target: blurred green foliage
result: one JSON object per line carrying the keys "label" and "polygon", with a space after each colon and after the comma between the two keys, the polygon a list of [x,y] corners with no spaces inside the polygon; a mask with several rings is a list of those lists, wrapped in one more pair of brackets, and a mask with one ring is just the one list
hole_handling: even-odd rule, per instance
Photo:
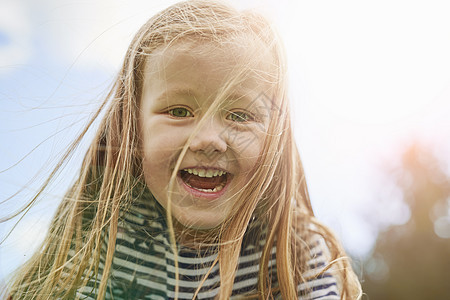
{"label": "blurred green foliage", "polygon": [[413,144],[403,153],[399,166],[387,172],[394,183],[403,193],[403,200],[410,210],[410,219],[404,224],[389,227],[379,234],[376,244],[371,255],[363,264],[363,289],[366,295],[365,299],[376,300],[407,300],[450,299],[450,176],[444,172],[446,166],[433,155],[431,150],[419,144]]}

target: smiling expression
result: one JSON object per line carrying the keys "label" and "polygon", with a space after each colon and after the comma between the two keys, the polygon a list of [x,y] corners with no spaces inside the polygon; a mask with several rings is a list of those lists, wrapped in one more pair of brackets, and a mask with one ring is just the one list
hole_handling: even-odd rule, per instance
{"label": "smiling expression", "polygon": [[[270,117],[266,108],[271,106],[272,86],[262,79],[261,74],[267,74],[267,63],[255,63],[243,78],[224,91],[225,84],[230,82],[235,71],[254,54],[237,43],[223,48],[211,43],[189,42],[179,42],[169,47],[153,51],[145,66],[144,79],[140,109],[140,130],[143,152],[143,170],[146,183],[158,202],[166,209],[170,190],[172,215],[182,224],[187,227],[203,229],[216,227],[224,221],[232,210],[238,197],[236,196],[246,185],[253,174],[263,145]],[[183,148],[189,141],[189,145],[176,174],[176,179],[170,188],[169,183]],[[211,105],[217,105],[213,112],[208,111]]]}

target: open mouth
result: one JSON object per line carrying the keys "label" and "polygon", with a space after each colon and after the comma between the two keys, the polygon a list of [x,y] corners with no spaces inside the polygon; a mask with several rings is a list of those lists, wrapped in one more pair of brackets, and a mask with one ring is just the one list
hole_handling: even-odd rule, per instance
{"label": "open mouth", "polygon": [[214,169],[188,168],[179,171],[179,175],[182,181],[189,187],[204,193],[216,193],[221,191],[226,185],[228,181],[229,175],[228,173],[222,170]]}

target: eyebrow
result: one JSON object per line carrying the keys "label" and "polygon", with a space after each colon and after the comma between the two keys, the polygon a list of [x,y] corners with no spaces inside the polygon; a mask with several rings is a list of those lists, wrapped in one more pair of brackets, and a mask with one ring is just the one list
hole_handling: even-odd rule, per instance
{"label": "eyebrow", "polygon": [[165,90],[162,94],[158,96],[156,100],[159,101],[166,101],[168,97],[169,98],[175,96],[188,96],[196,98],[195,92],[192,89],[188,88],[172,88],[174,89],[169,89]]}
{"label": "eyebrow", "polygon": [[[193,89],[186,87],[176,87],[174,88],[170,88],[166,90],[162,93],[155,99],[158,101],[167,101],[167,99],[176,96],[188,96],[193,98],[194,99],[198,99],[198,97],[196,93]],[[227,101],[232,101],[232,104],[233,103],[237,101],[243,101],[251,105],[252,101],[251,96],[246,93],[239,93],[233,92],[226,96]]]}
{"label": "eyebrow", "polygon": [[244,104],[251,105],[253,101],[252,96],[247,93],[232,93],[225,98],[232,103],[239,102],[246,103]]}

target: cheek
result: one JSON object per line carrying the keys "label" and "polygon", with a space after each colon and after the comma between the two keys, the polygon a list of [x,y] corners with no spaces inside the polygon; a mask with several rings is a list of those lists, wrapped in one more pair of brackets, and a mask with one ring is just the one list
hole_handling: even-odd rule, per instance
{"label": "cheek", "polygon": [[169,160],[182,148],[184,139],[182,137],[183,133],[179,131],[170,130],[159,126],[159,127],[148,129],[142,131],[143,151],[144,159],[148,161],[151,160],[160,162]]}
{"label": "cheek", "polygon": [[148,185],[155,182],[159,185],[168,178],[172,174],[173,168],[186,139],[184,138],[185,132],[179,129],[175,130],[166,126],[148,126],[146,129],[142,130],[142,147],[143,151],[142,156],[143,171]]}
{"label": "cheek", "polygon": [[242,171],[248,172],[252,170],[255,166],[261,154],[266,134],[257,130],[252,132],[247,132],[239,134],[236,139],[233,147],[238,155],[241,165]]}
{"label": "cheek", "polygon": [[167,196],[166,193],[170,178],[172,169],[171,168],[171,163],[169,158],[171,154],[166,152],[160,147],[155,147],[154,143],[150,145],[148,143],[146,148],[144,146],[144,155],[142,163],[142,166],[145,183],[151,192],[162,206],[165,207],[165,200]]}
{"label": "cheek", "polygon": [[170,161],[171,153],[167,150],[170,149],[170,139],[162,135],[158,134],[152,134],[148,131],[150,133],[143,137],[142,151],[142,166],[145,180],[151,191],[154,192],[154,187],[160,185],[163,178],[167,177],[170,169]]}
{"label": "cheek", "polygon": [[157,136],[148,139],[144,142],[143,149],[143,171],[147,181],[151,178],[152,181],[157,181],[171,172],[171,166],[178,152],[176,145],[174,145],[173,141],[165,136]]}

